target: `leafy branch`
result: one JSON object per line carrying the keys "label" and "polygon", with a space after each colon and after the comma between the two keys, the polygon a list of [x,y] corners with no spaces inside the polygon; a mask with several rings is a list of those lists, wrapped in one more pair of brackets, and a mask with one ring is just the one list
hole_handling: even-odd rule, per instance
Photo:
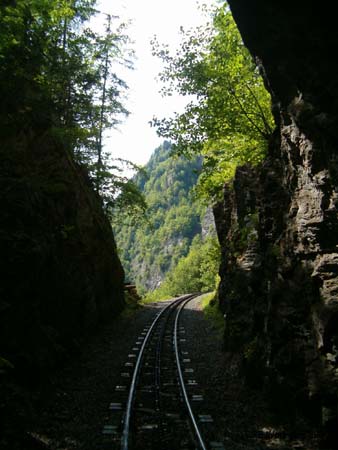
{"label": "leafy branch", "polygon": [[155,38],[153,42],[153,53],[163,60],[165,66],[159,77],[164,84],[162,95],[170,95],[174,92],[193,97],[182,114],[175,113],[173,117],[152,120],[152,125],[156,127],[159,135],[172,140],[174,149],[177,153],[186,155],[199,154],[203,155],[204,165],[201,175],[198,190],[203,197],[215,200],[221,192],[224,181],[229,180],[233,175],[237,165],[247,163],[256,164],[264,158],[274,125],[271,109],[271,100],[250,54],[244,45],[227,5],[224,5],[210,12],[210,21],[204,28],[200,27],[194,30],[182,31],[182,44],[175,54],[171,54],[166,46],[161,46]]}

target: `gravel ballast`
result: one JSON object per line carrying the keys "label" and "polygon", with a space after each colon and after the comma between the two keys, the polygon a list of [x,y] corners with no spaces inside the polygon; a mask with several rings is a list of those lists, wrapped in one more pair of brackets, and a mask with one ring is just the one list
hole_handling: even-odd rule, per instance
{"label": "gravel ballast", "polygon": [[[109,402],[114,402],[115,386],[119,384],[124,365],[133,346],[144,327],[148,325],[162,306],[159,302],[142,306],[130,313],[125,314],[104,326],[84,344],[81,356],[77,356],[64,367],[58,370],[43,387],[35,390],[32,396],[33,413],[24,447],[14,443],[8,446],[8,450],[25,449],[76,450],[93,450],[103,448],[102,430],[108,415]],[[205,414],[210,414],[214,421],[214,440],[222,443],[225,449],[238,450],[242,449],[253,450],[273,449],[284,450],[297,449],[314,450],[319,448],[316,435],[306,426],[297,433],[275,423],[261,395],[249,390],[237,373],[235,360],[225,353],[222,346],[222,333],[212,322],[206,319],[201,308],[201,296],[187,304],[181,316],[180,325],[185,328],[184,350],[188,352],[195,378],[203,395],[203,407]]]}

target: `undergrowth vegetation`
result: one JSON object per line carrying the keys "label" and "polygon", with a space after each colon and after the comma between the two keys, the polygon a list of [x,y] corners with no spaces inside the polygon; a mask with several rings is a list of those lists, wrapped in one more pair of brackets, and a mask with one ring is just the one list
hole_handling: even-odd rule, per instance
{"label": "undergrowth vegetation", "polygon": [[218,269],[220,257],[219,245],[216,236],[209,236],[203,240],[200,235],[196,235],[192,242],[188,255],[181,258],[177,265],[167,274],[165,279],[158,289],[146,294],[145,301],[156,301],[184,294],[198,292],[207,292],[214,289],[216,283],[218,278]]}
{"label": "undergrowth vegetation", "polygon": [[206,319],[211,322],[217,333],[220,338],[224,337],[223,336],[224,330],[224,317],[218,305],[217,298],[217,292],[215,291],[204,295],[201,301],[201,308]]}

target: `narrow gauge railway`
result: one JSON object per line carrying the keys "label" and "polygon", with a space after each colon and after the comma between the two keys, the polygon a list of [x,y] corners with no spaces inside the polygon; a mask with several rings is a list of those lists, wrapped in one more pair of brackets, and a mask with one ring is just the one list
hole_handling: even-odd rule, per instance
{"label": "narrow gauge railway", "polygon": [[175,300],[168,303],[156,316],[152,323],[144,329],[137,341],[125,365],[125,371],[121,374],[123,381],[120,386],[116,386],[116,392],[119,402],[111,403],[112,421],[104,428],[103,432],[106,436],[106,442],[110,448],[122,450],[171,450],[214,449],[223,447],[215,442],[210,442],[212,437],[212,418],[206,414],[201,414],[201,402],[204,398],[198,391],[198,385],[193,378],[193,369],[188,367],[190,360],[186,352],[182,350],[185,340],[185,331],[179,324],[180,315],[185,305],[197,296],[196,294],[182,296]]}

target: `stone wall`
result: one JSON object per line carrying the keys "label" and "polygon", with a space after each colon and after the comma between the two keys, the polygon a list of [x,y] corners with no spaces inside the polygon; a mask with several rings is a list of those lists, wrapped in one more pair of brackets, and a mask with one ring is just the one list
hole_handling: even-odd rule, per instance
{"label": "stone wall", "polygon": [[219,237],[223,245],[223,257],[221,269],[220,304],[226,315],[225,345],[229,352],[241,351],[243,368],[249,381],[255,385],[265,386],[271,398],[282,405],[287,397],[286,408],[303,406],[317,422],[337,425],[338,345],[338,165],[337,144],[338,130],[337,111],[338,95],[337,60],[334,55],[338,42],[332,7],[283,1],[277,4],[260,0],[229,0],[230,5],[245,42],[260,65],[266,84],[272,95],[277,128],[271,140],[269,154],[263,165],[255,169],[244,167],[237,170],[233,188],[225,186],[224,203],[214,209]]}
{"label": "stone wall", "polygon": [[76,164],[58,139],[52,137],[50,132],[37,133],[25,131],[19,136],[2,142],[1,149],[0,197],[1,211],[0,241],[1,253],[0,271],[1,275],[0,294],[0,357],[8,359],[20,373],[27,377],[31,371],[37,378],[79,347],[79,341],[90,329],[94,329],[100,322],[114,317],[123,307],[123,270],[118,257],[110,225],[103,212],[100,200],[93,190],[85,170]]}

